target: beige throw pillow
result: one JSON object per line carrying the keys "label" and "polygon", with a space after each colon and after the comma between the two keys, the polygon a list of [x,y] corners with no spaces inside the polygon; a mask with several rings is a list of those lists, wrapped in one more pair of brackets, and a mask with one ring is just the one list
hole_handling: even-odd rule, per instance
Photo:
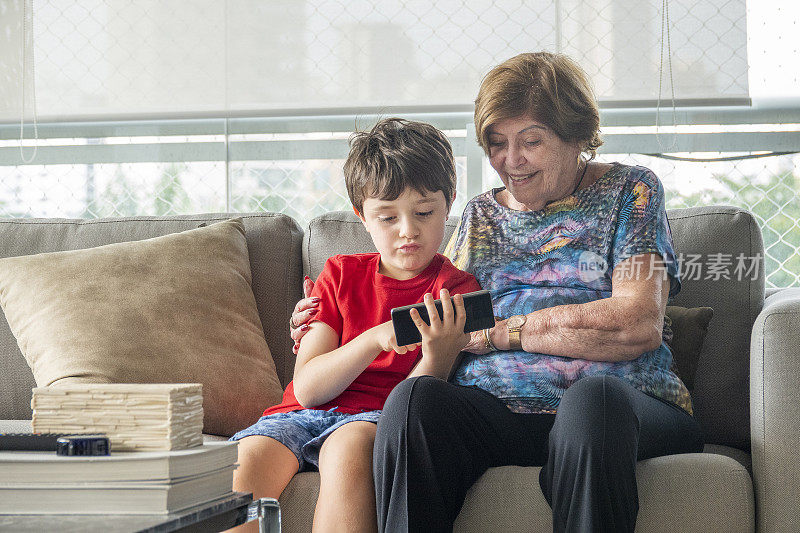
{"label": "beige throw pillow", "polygon": [[180,233],[140,241],[112,244],[95,248],[0,259],[0,305],[39,386],[86,382],[101,383],[151,383],[202,382],[204,399],[204,432],[226,436],[256,421],[264,408],[280,401],[282,390],[265,340],[252,289],[248,251],[242,221],[235,219]]}

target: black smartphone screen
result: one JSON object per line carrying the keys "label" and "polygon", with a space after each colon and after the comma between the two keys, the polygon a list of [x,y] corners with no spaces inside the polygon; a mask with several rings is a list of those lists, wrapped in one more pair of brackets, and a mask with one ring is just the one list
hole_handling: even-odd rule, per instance
{"label": "black smartphone screen", "polygon": [[[481,290],[463,295],[466,314],[465,333],[493,327],[495,323],[491,296],[488,290]],[[412,305],[395,308],[391,310],[391,314],[397,342],[399,346],[421,342],[421,336],[419,331],[410,316],[410,309],[416,308],[427,325],[431,323],[424,302]],[[442,316],[442,302],[438,298],[434,303],[441,319]]]}

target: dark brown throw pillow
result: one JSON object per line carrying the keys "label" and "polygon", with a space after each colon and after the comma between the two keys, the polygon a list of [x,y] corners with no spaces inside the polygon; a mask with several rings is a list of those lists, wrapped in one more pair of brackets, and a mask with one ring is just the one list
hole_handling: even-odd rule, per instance
{"label": "dark brown throw pillow", "polygon": [[665,318],[665,339],[672,352],[673,358],[672,369],[681,379],[689,390],[693,390],[695,373],[697,369],[700,354],[709,323],[713,316],[713,309],[709,307],[688,308],[676,306],[667,306]]}

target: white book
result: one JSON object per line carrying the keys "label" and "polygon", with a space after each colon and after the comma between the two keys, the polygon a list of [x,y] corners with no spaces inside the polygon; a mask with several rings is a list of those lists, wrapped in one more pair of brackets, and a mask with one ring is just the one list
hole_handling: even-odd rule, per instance
{"label": "white book", "polygon": [[33,409],[32,424],[34,432],[67,434],[102,433],[109,437],[112,451],[172,450],[202,445],[203,412],[201,384],[94,384],[88,383],[34,388],[31,403]]}
{"label": "white book", "polygon": [[207,442],[201,446],[182,450],[133,452],[113,452],[107,456],[59,456],[52,452],[18,451],[0,451],[0,486],[28,484],[48,484],[147,481],[163,482],[218,470],[233,465],[237,458],[237,442],[223,442]]}
{"label": "white book", "polygon": [[231,493],[234,467],[229,466],[209,473],[178,479],[170,483],[144,482],[126,482],[43,484],[24,484],[0,485],[0,514],[167,514],[223,497]]}
{"label": "white book", "polygon": [[129,383],[124,384],[114,383],[79,383],[77,384],[66,384],[49,387],[41,387],[33,389],[40,395],[53,396],[71,394],[90,397],[94,395],[99,396],[115,394],[129,394],[144,397],[148,396],[160,398],[166,395],[183,395],[190,396],[201,393],[202,385],[198,383],[169,383],[149,384]]}

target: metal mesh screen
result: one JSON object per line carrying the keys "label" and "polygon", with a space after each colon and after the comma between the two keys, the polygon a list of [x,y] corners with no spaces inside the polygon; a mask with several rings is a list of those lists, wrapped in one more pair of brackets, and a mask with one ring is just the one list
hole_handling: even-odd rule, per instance
{"label": "metal mesh screen", "polygon": [[[524,51],[543,50],[566,52],[583,66],[594,83],[599,100],[612,105],[657,101],[662,52],[671,52],[672,65],[663,82],[674,81],[676,98],[687,101],[748,98],[746,0],[600,0],[589,2],[578,0],[442,0],[435,2],[415,0],[268,0],[186,0],[178,3],[147,0],[6,0],[0,10],[0,62],[6,75],[0,75],[0,120],[18,120],[22,106],[22,78],[36,76],[36,103],[41,119],[72,120],[201,115],[286,109],[418,106],[470,106],[482,75],[501,61]],[[23,57],[24,14],[32,17],[27,57]],[[661,29],[670,29],[669,50]],[[24,105],[31,110],[30,93]]]}
{"label": "metal mesh screen", "polygon": [[[800,286],[800,174],[797,170],[800,163],[800,156],[793,154],[754,159],[722,162],[698,162],[670,161],[653,157],[634,155],[618,158],[624,162],[642,165],[652,169],[664,182],[668,208],[674,208],[721,204],[742,207],[752,212],[761,227],[765,250],[765,265],[768,287]],[[734,155],[730,154],[713,153],[703,155],[713,158]]]}
{"label": "metal mesh screen", "polygon": [[[0,217],[75,217],[84,218],[231,211],[235,212],[272,211],[287,213],[304,226],[314,217],[329,211],[350,209],[342,174],[343,158],[332,159],[219,161],[197,162],[115,163],[0,166]],[[721,204],[740,206],[753,212],[762,229],[766,254],[767,284],[774,287],[800,286],[800,155],[794,154],[735,161],[713,162],[674,161],[637,154],[601,154],[599,160],[638,164],[651,168],[665,184],[668,208]],[[467,173],[466,157],[460,154],[457,159],[458,190],[452,213],[458,214],[466,203],[469,180],[479,179],[481,191],[502,184],[484,159],[482,172]],[[734,154],[691,154],[715,158]]]}

